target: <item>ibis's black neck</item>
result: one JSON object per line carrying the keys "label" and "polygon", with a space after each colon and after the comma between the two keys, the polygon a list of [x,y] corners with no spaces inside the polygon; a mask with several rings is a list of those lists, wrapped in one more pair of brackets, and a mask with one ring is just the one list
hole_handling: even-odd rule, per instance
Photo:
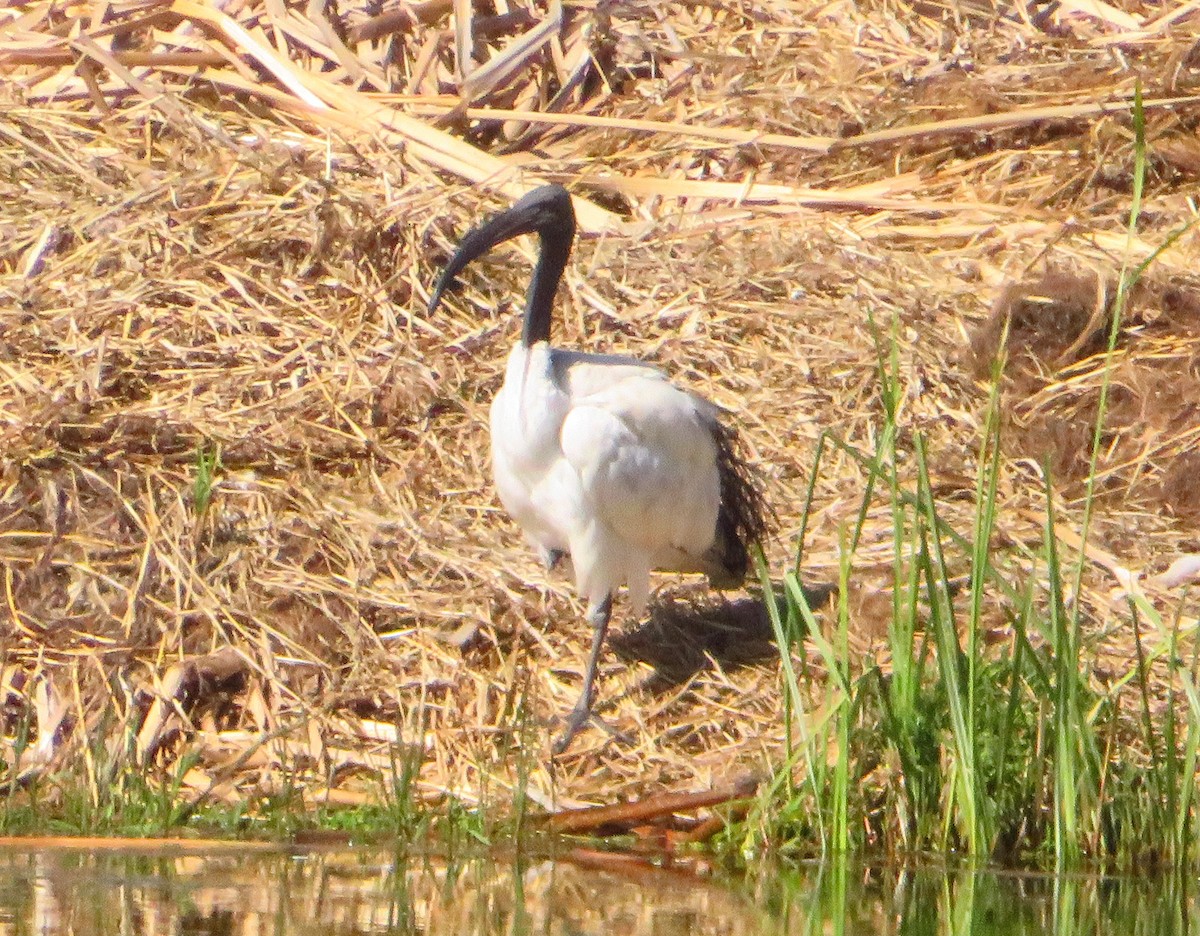
{"label": "ibis's black neck", "polygon": [[541,341],[549,341],[554,298],[569,258],[576,229],[576,223],[571,197],[563,186],[549,185],[530,192],[509,209],[493,217],[464,236],[458,248],[444,269],[434,289],[429,306],[430,313],[435,310],[443,292],[468,263],[502,242],[523,234],[534,233],[539,234],[539,254],[528,290],[521,342],[526,347]]}
{"label": "ibis's black neck", "polygon": [[573,217],[568,231],[541,231],[539,255],[527,294],[521,341],[526,348],[540,341],[549,341],[554,299],[568,261],[572,246],[571,239],[574,232]]}

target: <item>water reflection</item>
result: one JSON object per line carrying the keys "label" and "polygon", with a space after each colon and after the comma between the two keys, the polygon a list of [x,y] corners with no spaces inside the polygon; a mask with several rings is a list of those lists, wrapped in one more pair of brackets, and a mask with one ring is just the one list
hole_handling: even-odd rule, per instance
{"label": "water reflection", "polygon": [[515,864],[480,858],[461,862],[397,856],[378,852],[247,853],[234,849],[199,854],[62,850],[18,850],[10,845],[0,852],[0,935],[117,933],[129,936],[176,934],[486,934],[700,936],[777,934],[942,934],[991,933],[1072,936],[1087,934],[1182,934],[1195,927],[1197,914],[1181,881],[1045,877],[923,870],[852,871],[847,865],[762,872],[750,881],[708,881],[688,872],[636,867],[600,870],[567,861],[529,860]]}

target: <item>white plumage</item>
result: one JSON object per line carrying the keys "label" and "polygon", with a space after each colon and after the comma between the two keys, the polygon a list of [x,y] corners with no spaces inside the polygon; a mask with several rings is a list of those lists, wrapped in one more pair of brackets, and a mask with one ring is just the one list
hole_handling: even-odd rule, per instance
{"label": "white plumage", "polygon": [[673,386],[660,370],[626,357],[582,353],[553,348],[548,341],[552,300],[568,258],[576,224],[569,194],[558,185],[537,189],[466,236],[440,278],[429,307],[432,313],[447,285],[467,263],[504,239],[536,231],[541,237],[541,250],[529,292],[522,339],[509,355],[504,382],[492,404],[490,423],[493,474],[501,501],[551,567],[562,554],[571,556],[578,593],[586,599],[595,634],[581,697],[556,748],[560,752],[590,716],[594,674],[617,587],[626,586],[635,615],[645,611],[651,570],[702,572],[715,584],[726,588],[741,581],[749,567],[748,546],[764,535],[761,494],[736,454],[734,433],[720,424],[718,408],[697,395]]}
{"label": "white plumage", "polygon": [[492,465],[502,503],[538,548],[571,555],[579,593],[595,607],[618,587],[626,584],[634,614],[641,614],[648,598],[650,570],[705,571],[699,564],[714,543],[720,498],[717,447],[709,428],[717,415],[711,404],[671,385],[660,371],[630,360],[562,351],[543,342],[528,348],[518,344],[510,354],[505,381],[491,409]]}

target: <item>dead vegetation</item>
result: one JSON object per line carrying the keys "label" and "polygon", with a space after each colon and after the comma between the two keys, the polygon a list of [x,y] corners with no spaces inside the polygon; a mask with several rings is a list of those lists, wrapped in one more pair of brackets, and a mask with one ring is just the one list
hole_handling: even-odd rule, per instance
{"label": "dead vegetation", "polygon": [[[468,281],[436,320],[422,314],[432,278],[454,239],[484,213],[541,180],[564,181],[578,196],[583,231],[555,326],[563,344],[636,353],[738,414],[783,524],[772,558],[790,556],[816,439],[823,428],[868,451],[879,419],[875,333],[898,321],[904,430],[925,433],[946,517],[966,533],[990,365],[1007,322],[1009,361],[1002,380],[1009,462],[1001,486],[1000,543],[1040,541],[1041,462],[1061,481],[1063,535],[1074,526],[1104,367],[1108,317],[1120,273],[1194,218],[1200,115],[1200,14],[1190,5],[791,4],[405,3],[347,5],[134,0],[100,5],[28,3],[0,15],[0,483],[4,754],[12,786],[31,776],[77,775],[100,797],[97,750],[111,771],[142,764],[164,776],[194,752],[179,795],[188,803],[298,789],[312,802],[363,802],[395,777],[397,749],[418,766],[416,796],[504,807],[522,771],[536,802],[570,804],[721,785],[774,764],[783,734],[775,667],[733,630],[737,609],[706,614],[701,649],[671,656],[690,587],[672,583],[653,624],[617,641],[603,662],[605,716],[627,739],[590,731],[556,768],[547,761],[548,721],[573,699],[588,639],[564,579],[543,574],[494,500],[487,477],[486,410],[515,330],[529,259],[516,248]],[[1159,256],[1131,300],[1118,339],[1099,475],[1102,497],[1085,597],[1105,669],[1127,673],[1133,653],[1108,590],[1199,550],[1200,242],[1191,229]],[[817,480],[804,557],[813,584],[836,579],[838,530],[856,514],[866,480],[852,459],[831,456]],[[1151,162],[1139,232],[1126,237],[1134,158],[1129,102],[1144,88]],[[890,519],[883,503],[871,512],[858,562],[866,586],[890,561]],[[1146,583],[1165,613],[1194,621],[1174,579]],[[863,600],[862,640],[879,628]],[[211,493],[200,495],[204,460],[211,462]]]}

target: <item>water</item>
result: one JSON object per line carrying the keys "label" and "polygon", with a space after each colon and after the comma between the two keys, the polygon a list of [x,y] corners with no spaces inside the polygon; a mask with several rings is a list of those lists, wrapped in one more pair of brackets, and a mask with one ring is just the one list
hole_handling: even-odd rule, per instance
{"label": "water", "polygon": [[702,936],[777,934],[1017,934],[1160,936],[1195,931],[1200,918],[1186,880],[1024,876],[1011,874],[806,867],[760,872],[745,880],[715,880],[688,869],[668,870],[633,865],[605,870],[572,861],[476,859],[460,862],[399,856],[379,851],[312,852],[250,851],[235,846],[192,852],[167,849],[30,849],[6,844],[0,852],[0,935],[109,934],[161,936],[168,934],[484,934]]}

